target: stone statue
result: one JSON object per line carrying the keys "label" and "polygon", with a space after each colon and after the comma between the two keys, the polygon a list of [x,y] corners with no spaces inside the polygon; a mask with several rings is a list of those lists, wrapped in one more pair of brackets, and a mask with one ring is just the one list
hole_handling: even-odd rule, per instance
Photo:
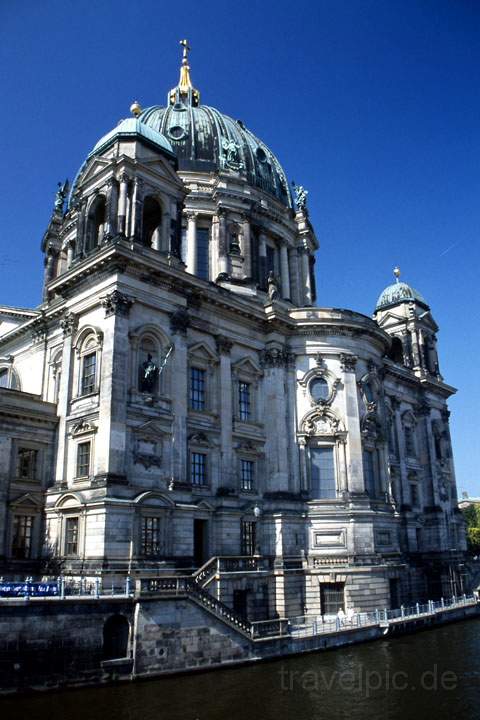
{"label": "stone statue", "polygon": [[226,157],[225,164],[232,169],[237,170],[242,167],[242,163],[239,154],[239,146],[232,140],[224,138],[222,142],[222,146]]}
{"label": "stone statue", "polygon": [[268,294],[270,301],[278,299],[279,295],[279,288],[278,281],[273,271],[269,271],[267,279],[268,290]]}
{"label": "stone statue", "polygon": [[297,208],[297,210],[302,211],[306,211],[308,191],[302,186],[297,186],[293,181],[292,185],[294,189],[295,195],[295,201]]}
{"label": "stone statue", "polygon": [[55,202],[54,207],[56,212],[63,214],[64,205],[67,197],[69,188],[69,183],[67,179],[63,184],[59,182],[58,185],[58,189],[56,193]]}
{"label": "stone statue", "polygon": [[148,354],[147,359],[142,365],[141,368],[140,389],[144,392],[152,392],[154,388],[159,372],[159,368],[154,362],[151,354]]}

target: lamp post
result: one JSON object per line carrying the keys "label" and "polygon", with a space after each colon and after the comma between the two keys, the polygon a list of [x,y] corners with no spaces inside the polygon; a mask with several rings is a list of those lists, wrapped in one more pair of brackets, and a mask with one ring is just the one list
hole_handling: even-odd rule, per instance
{"label": "lamp post", "polygon": [[254,528],[254,555],[259,556],[260,554],[259,537],[259,533],[257,530],[258,521],[262,514],[262,510],[257,503],[253,509],[253,514],[256,520]]}

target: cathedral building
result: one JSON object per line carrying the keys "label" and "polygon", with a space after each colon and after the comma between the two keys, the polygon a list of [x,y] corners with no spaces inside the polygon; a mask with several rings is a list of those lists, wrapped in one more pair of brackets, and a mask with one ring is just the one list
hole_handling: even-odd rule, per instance
{"label": "cathedral building", "polygon": [[309,218],[306,189],[290,185],[276,155],[242,123],[203,103],[192,83],[184,40],[179,82],[168,94],[166,104],[142,109],[136,101],[126,118],[94,144],[71,186],[60,184],[50,222],[43,238],[44,270],[43,302],[35,310],[0,306],[0,572],[9,577],[65,573],[73,576],[186,575],[215,558],[217,571],[208,591],[251,619],[337,612],[339,607],[367,610],[458,592],[456,569],[465,547],[464,527],[457,500],[446,400],[456,391],[441,376],[436,343],[438,328],[426,299],[398,277],[380,294],[373,316],[316,305],[314,262],[319,243]]}

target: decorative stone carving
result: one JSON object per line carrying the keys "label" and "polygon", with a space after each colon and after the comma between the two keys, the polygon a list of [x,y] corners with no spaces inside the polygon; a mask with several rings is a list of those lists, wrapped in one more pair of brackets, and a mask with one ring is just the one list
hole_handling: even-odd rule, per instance
{"label": "decorative stone carving", "polygon": [[172,333],[179,333],[186,334],[187,330],[191,323],[189,314],[185,308],[180,308],[173,312],[170,316],[170,325]]}
{"label": "decorative stone carving", "polygon": [[48,325],[43,315],[37,318],[36,318],[32,325],[32,339],[34,343],[42,342],[47,338],[48,334]]}
{"label": "decorative stone carving", "polygon": [[302,429],[305,434],[309,436],[324,435],[334,435],[342,430],[340,419],[330,410],[325,407],[319,409],[305,419],[303,423]]}
{"label": "decorative stone carving", "polygon": [[87,420],[83,419],[75,424],[74,424],[69,433],[71,436],[75,436],[93,433],[97,431],[97,427]]}
{"label": "decorative stone carving", "polygon": [[67,311],[63,317],[60,321],[60,326],[63,331],[63,337],[65,338],[77,331],[78,323],[78,317],[72,313]]}
{"label": "decorative stone carving", "polygon": [[294,362],[295,356],[287,351],[286,349],[272,348],[263,351],[260,356],[260,363],[263,368],[285,367]]}
{"label": "decorative stone carving", "polygon": [[355,355],[346,354],[342,353],[340,356],[340,364],[342,371],[347,372],[355,372],[356,362],[357,364],[358,357]]}
{"label": "decorative stone carving", "polygon": [[105,318],[115,315],[128,316],[131,307],[133,303],[133,300],[116,289],[102,299],[102,305],[105,310]]}
{"label": "decorative stone carving", "polygon": [[217,352],[224,354],[229,354],[233,346],[233,341],[226,337],[221,335],[215,337],[216,342]]}
{"label": "decorative stone carving", "polygon": [[307,201],[308,191],[303,186],[299,185],[299,186],[292,182],[292,186],[294,190],[295,196],[295,203],[298,211],[305,211],[307,207]]}
{"label": "decorative stone carving", "polygon": [[279,285],[278,280],[272,270],[268,274],[267,280],[268,290],[268,294],[270,301],[273,301],[279,298]]}

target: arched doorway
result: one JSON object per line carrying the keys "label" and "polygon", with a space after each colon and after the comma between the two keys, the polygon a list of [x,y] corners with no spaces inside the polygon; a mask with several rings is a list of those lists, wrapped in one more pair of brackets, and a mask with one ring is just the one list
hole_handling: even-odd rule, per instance
{"label": "arched doorway", "polygon": [[129,623],[126,617],[122,615],[113,615],[106,620],[103,630],[103,654],[104,660],[109,660],[122,658],[126,658],[128,655]]}

